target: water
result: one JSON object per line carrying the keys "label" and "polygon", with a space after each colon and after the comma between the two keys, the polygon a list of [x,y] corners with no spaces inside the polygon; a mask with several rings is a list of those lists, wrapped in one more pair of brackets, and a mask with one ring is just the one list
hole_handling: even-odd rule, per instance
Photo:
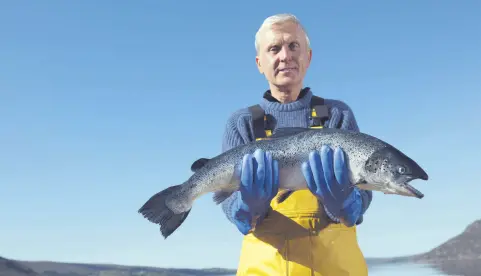
{"label": "water", "polygon": [[[444,276],[446,275],[430,267],[416,264],[396,264],[392,265],[382,265],[371,267],[369,269],[369,276],[407,276],[405,275],[414,276]],[[234,276],[236,275],[231,275]]]}
{"label": "water", "polygon": [[392,264],[390,265],[382,265],[371,267],[369,270],[369,276],[399,276],[403,275],[416,276],[440,276],[447,275],[431,267],[417,264]]}

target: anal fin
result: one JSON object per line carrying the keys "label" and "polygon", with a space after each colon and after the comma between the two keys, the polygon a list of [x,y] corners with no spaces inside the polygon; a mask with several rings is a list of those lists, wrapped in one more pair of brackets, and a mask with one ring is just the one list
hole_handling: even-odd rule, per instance
{"label": "anal fin", "polygon": [[222,190],[214,193],[213,198],[214,201],[217,205],[221,203],[226,199],[231,196],[234,192],[235,191],[228,191]]}

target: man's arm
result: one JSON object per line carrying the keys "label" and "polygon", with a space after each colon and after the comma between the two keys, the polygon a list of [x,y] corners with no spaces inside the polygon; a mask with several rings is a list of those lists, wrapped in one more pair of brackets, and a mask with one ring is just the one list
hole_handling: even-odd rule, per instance
{"label": "man's arm", "polygon": [[[227,121],[223,135],[222,144],[222,152],[224,152],[240,145],[245,144],[244,140],[241,135],[238,129],[237,125],[238,121],[237,114],[233,114]],[[240,196],[240,192],[236,190],[231,196],[224,200],[221,204],[222,209],[228,220],[235,224],[234,217],[233,208],[238,199],[238,196]]]}
{"label": "man's arm", "polygon": [[[238,229],[244,235],[249,233],[252,229],[253,225],[256,225],[262,221],[267,213],[271,198],[278,192],[278,177],[264,179],[263,175],[278,175],[278,165],[277,161],[273,160],[270,154],[261,150],[257,150],[252,154],[245,155],[241,161],[240,175],[241,185],[240,190],[235,192],[228,198],[222,202],[222,209],[226,216]],[[225,151],[246,143],[250,141],[252,127],[250,125],[250,113],[246,108],[233,114],[227,122],[222,145],[223,151]],[[263,167],[252,165],[258,162],[264,163]],[[262,181],[257,175],[259,172],[261,177]]]}
{"label": "man's arm", "polygon": [[[331,119],[326,122],[326,126],[330,128],[337,128],[350,130],[355,131],[360,131],[358,124],[353,112],[349,106],[345,102],[332,100],[329,102],[332,108],[331,111]],[[362,223],[364,214],[370,206],[372,201],[373,195],[372,191],[364,190],[359,190],[361,196],[362,204],[362,210],[361,215],[359,219],[356,224],[358,225]],[[333,216],[326,210],[331,219],[337,222],[340,220]]]}

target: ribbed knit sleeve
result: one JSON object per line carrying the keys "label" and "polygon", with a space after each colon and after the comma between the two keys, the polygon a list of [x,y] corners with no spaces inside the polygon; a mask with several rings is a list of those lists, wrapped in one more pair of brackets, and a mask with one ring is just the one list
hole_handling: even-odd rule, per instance
{"label": "ribbed knit sleeve", "polygon": [[[226,124],[223,136],[222,149],[222,153],[240,145],[247,143],[249,134],[248,133],[248,123],[251,117],[247,109],[241,109],[231,115]],[[239,195],[239,191],[235,192],[221,203],[221,207],[228,220],[234,223],[233,219],[234,213],[233,211]]]}
{"label": "ribbed knit sleeve", "polygon": [[[354,114],[351,109],[348,105],[341,101],[335,100],[326,100],[327,105],[331,106],[331,118],[326,123],[326,127],[331,128],[337,128],[350,130],[355,131],[360,131],[360,129],[355,118]],[[356,224],[358,225],[362,223],[364,215],[371,203],[373,196],[372,191],[363,190],[359,190],[361,196],[362,204],[363,208],[359,219]],[[327,214],[333,221],[339,222],[340,220],[336,218],[325,208]],[[340,125],[336,125],[336,121],[340,123]]]}

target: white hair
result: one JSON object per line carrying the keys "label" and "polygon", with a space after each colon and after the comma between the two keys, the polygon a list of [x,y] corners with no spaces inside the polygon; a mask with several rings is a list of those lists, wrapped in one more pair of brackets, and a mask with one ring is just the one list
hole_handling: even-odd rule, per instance
{"label": "white hair", "polygon": [[285,14],[279,14],[273,15],[265,19],[261,26],[259,28],[255,36],[255,46],[256,52],[259,52],[259,38],[260,34],[265,28],[269,28],[274,25],[289,22],[295,23],[296,24],[301,28],[305,35],[307,43],[307,47],[310,48],[310,41],[307,33],[300,21],[295,15],[291,14],[283,13]]}

